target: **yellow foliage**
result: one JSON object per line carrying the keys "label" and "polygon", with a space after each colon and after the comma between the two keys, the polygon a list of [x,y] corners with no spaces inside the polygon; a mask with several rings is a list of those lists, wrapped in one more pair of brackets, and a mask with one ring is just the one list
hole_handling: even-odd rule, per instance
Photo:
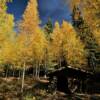
{"label": "yellow foliage", "polygon": [[35,30],[38,30],[38,27],[40,23],[38,11],[38,6],[37,8],[38,4],[37,6],[37,0],[29,0],[28,4],[25,11],[23,16],[23,20],[21,21],[19,29],[20,28],[23,32],[24,30],[24,34],[25,33],[31,34],[34,33]]}
{"label": "yellow foliage", "polygon": [[95,31],[94,29],[94,33],[93,31],[96,41],[99,45],[100,47],[100,29],[96,29]]}
{"label": "yellow foliage", "polygon": [[57,57],[57,59],[62,59],[59,57],[64,56],[65,56],[65,57],[69,65],[80,67],[81,67],[82,64],[85,64],[85,57],[84,46],[81,42],[80,40],[76,35],[76,33],[73,27],[72,26],[72,25],[65,21],[64,20],[62,26],[61,24],[61,29],[58,23],[55,24],[55,26],[52,36],[53,41],[52,39],[51,49],[49,50],[51,50],[53,54],[51,54],[55,57]]}
{"label": "yellow foliage", "polygon": [[61,32],[60,26],[58,22],[56,22],[55,25],[53,32],[51,35],[52,40],[54,40],[48,45],[50,45],[49,50],[49,54],[52,58],[52,56],[57,59],[59,59],[61,54],[60,55],[61,49],[61,47],[63,39],[63,34]]}
{"label": "yellow foliage", "polygon": [[47,42],[45,36],[45,35],[39,25],[40,25],[40,21],[38,13],[38,9],[37,0],[29,0],[28,4],[24,13],[23,18],[19,26],[21,30],[21,35],[19,35],[19,40],[18,38],[20,49],[19,51],[21,52],[22,58],[25,57],[27,58],[25,59],[31,59],[32,61],[36,60],[41,61],[43,59]]}
{"label": "yellow foliage", "polygon": [[14,48],[11,47],[15,47],[14,46],[12,39],[13,41],[15,37],[14,38],[15,34],[14,30],[13,32],[14,24],[14,19],[13,15],[9,14],[6,12],[6,7],[7,9],[6,2],[9,0],[0,0],[0,62],[2,63],[3,62],[7,62],[11,63],[13,59],[14,60],[15,59],[15,55]]}
{"label": "yellow foliage", "polygon": [[[80,67],[81,67],[82,64],[85,64],[85,57],[84,46],[76,35],[76,33],[72,25],[65,21],[64,20],[60,28],[60,26],[58,22],[55,23],[55,26],[52,34],[51,35],[51,41],[47,41],[46,38],[46,37],[43,31],[39,25],[40,25],[40,21],[39,17],[38,10],[37,0],[29,0],[28,4],[24,13],[23,18],[19,25],[20,30],[19,34],[18,34],[15,39],[15,33],[13,32],[14,24],[14,18],[11,14],[7,14],[6,9],[6,5],[5,8],[0,7],[0,12],[3,12],[1,13],[0,14],[0,48],[0,61],[4,63],[9,63],[13,64],[17,63],[19,65],[29,62],[34,63],[32,62],[37,61],[41,63],[43,60],[47,60],[45,58],[46,49],[49,55],[49,60],[52,59],[57,60],[61,59],[61,56],[64,56],[69,65]],[[100,34],[97,32],[96,30],[96,34]],[[1,5],[1,1],[0,3]],[[99,42],[99,39],[98,40]]]}
{"label": "yellow foliage", "polygon": [[41,61],[41,59],[42,61],[45,53],[45,50],[47,46],[47,41],[45,35],[41,29],[38,29],[38,32],[37,32],[33,34],[32,35],[31,41],[32,39],[31,43],[30,47],[31,46],[34,57],[33,59]]}
{"label": "yellow foliage", "polygon": [[82,64],[85,64],[86,60],[85,62],[86,58],[84,50],[84,46],[81,42],[79,38],[78,38],[74,29],[71,24],[70,24],[67,22],[63,21],[63,23],[61,27],[62,33],[64,34],[64,38],[63,39],[64,43],[63,46],[65,51],[65,55],[67,58],[68,63],[73,66],[77,65],[75,66],[80,67],[81,67]]}
{"label": "yellow foliage", "polygon": [[13,31],[14,25],[14,19],[13,15],[9,14],[5,11],[2,11],[2,13],[0,13],[0,35],[6,37],[4,38],[9,38],[7,37],[11,38],[15,35]]}
{"label": "yellow foliage", "polygon": [[28,57],[29,57],[28,53],[29,47],[29,40],[27,36],[27,34],[21,33],[20,33],[17,38],[16,42],[17,44],[16,43],[17,47],[17,54],[19,57],[18,58],[20,61],[21,62],[29,60]]}
{"label": "yellow foliage", "polygon": [[9,63],[13,64],[15,62],[16,58],[16,50],[15,45],[12,41],[8,40],[6,40],[3,45],[2,49],[1,50],[1,54],[0,54],[3,61],[3,63]]}
{"label": "yellow foliage", "polygon": [[94,36],[96,40],[100,47],[100,41],[99,43],[100,39],[100,0],[71,0],[71,2],[70,2],[72,5],[72,10],[75,5],[79,6],[82,12],[82,15],[86,22],[89,26],[89,27],[93,33]]}

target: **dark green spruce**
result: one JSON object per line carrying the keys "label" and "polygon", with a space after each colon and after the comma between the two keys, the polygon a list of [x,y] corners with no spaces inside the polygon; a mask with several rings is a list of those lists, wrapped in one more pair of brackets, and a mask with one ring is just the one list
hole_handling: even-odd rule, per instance
{"label": "dark green spruce", "polygon": [[72,21],[73,25],[75,28],[77,32],[77,36],[79,36],[81,40],[84,44],[85,46],[85,50],[87,53],[87,63],[88,61],[87,65],[89,69],[90,70],[94,72],[95,72],[95,70],[98,65],[97,64],[97,60],[98,60],[96,55],[98,51],[99,46],[97,45],[99,44],[97,44],[92,32],[91,31],[89,27],[84,19],[80,10],[77,6],[74,6],[72,16]]}

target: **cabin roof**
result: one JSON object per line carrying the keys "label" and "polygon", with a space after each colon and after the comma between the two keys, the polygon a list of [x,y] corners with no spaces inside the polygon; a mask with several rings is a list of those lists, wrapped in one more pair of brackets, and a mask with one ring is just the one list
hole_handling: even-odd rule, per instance
{"label": "cabin roof", "polygon": [[55,76],[59,77],[57,76],[64,76],[76,78],[82,79],[80,78],[85,78],[89,77],[93,75],[93,73],[86,70],[73,67],[69,66],[65,67],[62,67],[51,72],[50,71],[47,75],[50,77]]}

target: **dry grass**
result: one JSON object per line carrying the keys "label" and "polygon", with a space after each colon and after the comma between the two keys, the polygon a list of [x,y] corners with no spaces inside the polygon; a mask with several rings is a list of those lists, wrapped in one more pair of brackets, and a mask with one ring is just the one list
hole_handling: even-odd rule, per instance
{"label": "dry grass", "polygon": [[63,93],[56,91],[52,93],[47,93],[46,90],[47,89],[44,84],[44,83],[48,83],[48,80],[41,79],[37,81],[33,81],[35,80],[32,78],[27,77],[25,78],[25,82],[24,89],[23,98],[20,97],[22,96],[20,91],[21,89],[21,79],[10,77],[6,79],[4,78],[0,78],[0,100],[100,100],[100,94],[89,95],[85,94],[78,94],[66,95]]}

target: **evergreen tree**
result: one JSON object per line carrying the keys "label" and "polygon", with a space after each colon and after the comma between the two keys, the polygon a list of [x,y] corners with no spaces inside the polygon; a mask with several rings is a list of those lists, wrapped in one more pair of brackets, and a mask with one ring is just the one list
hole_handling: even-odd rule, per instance
{"label": "evergreen tree", "polygon": [[92,58],[95,58],[95,53],[98,45],[97,44],[92,32],[91,31],[89,27],[83,18],[80,10],[77,6],[74,6],[73,10],[72,19],[73,25],[75,28],[78,34],[76,34],[80,37],[81,41],[85,44],[85,49],[87,53],[88,64],[94,71],[94,67],[96,67],[95,63],[95,59]]}
{"label": "evergreen tree", "polygon": [[[91,30],[97,43],[98,43],[100,49],[100,33],[99,35],[100,31],[100,0],[91,0],[93,1],[89,0],[70,0],[71,9],[73,9],[73,8],[76,4],[79,8],[80,7],[82,13],[82,17],[83,15],[86,22],[89,26],[89,27]],[[64,0],[66,1],[68,0]]]}
{"label": "evergreen tree", "polygon": [[54,32],[53,31],[53,27],[51,19],[49,18],[47,23],[46,24],[44,28],[45,34],[46,32],[47,37],[49,37],[50,33]]}
{"label": "evergreen tree", "polygon": [[[47,70],[47,66],[49,66],[50,64],[49,65],[50,61],[48,55],[49,55],[49,45],[50,45],[51,40],[53,39],[51,38],[51,34],[53,32],[53,25],[52,25],[52,22],[50,18],[48,19],[47,23],[45,24],[45,26],[44,26],[44,32],[46,36],[46,38],[48,42],[48,47],[47,48],[45,48],[45,60],[44,60],[44,66],[46,67],[44,69],[45,69],[45,75]],[[46,75],[45,76],[46,76]]]}

